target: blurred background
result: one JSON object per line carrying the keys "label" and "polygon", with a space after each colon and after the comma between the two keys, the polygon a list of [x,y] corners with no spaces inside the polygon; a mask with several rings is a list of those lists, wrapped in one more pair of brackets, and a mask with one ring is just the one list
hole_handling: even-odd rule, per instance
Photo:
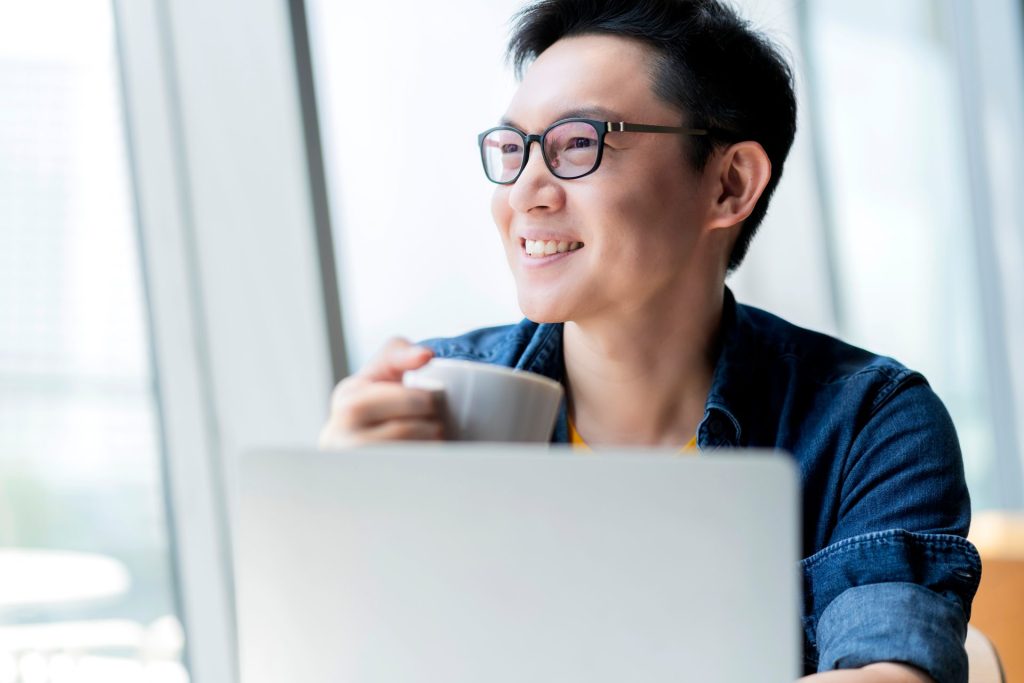
{"label": "blurred background", "polygon": [[[514,291],[489,212],[490,185],[480,171],[475,135],[499,119],[515,84],[502,56],[509,20],[520,0],[363,3],[313,0],[0,0],[0,683],[123,681],[223,683],[236,680],[230,530],[235,466],[242,451],[271,445],[315,443],[331,387],[395,333],[417,339],[519,320]],[[786,49],[796,69],[800,114],[798,137],[771,209],[745,263],[729,281],[738,299],[900,360],[925,373],[952,413],[960,435],[986,571],[975,614],[1007,659],[1022,651],[1023,591],[1014,581],[1024,560],[1019,518],[1024,505],[1024,229],[1024,2],[1020,0],[743,0],[733,4]]]}

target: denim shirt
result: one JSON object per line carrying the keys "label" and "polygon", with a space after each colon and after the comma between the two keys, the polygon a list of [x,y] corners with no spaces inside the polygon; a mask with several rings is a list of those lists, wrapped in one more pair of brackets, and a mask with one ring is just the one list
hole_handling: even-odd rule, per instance
{"label": "denim shirt", "polygon": [[[802,549],[804,664],[806,672],[859,667],[879,661],[898,661],[923,669],[938,683],[967,683],[967,660],[963,645],[970,608],[981,574],[980,556],[966,538],[970,520],[970,505],[957,436],[947,411],[923,377],[891,359],[875,355],[822,334],[799,328],[762,310],[738,304],[726,288],[720,336],[720,349],[696,442],[703,456],[713,457],[717,448],[771,448],[789,452],[797,461],[802,491]],[[525,319],[517,325],[480,329],[455,338],[425,340],[438,357],[469,359],[531,371],[564,382],[561,324],[538,324]],[[568,442],[567,414],[564,400],[551,441]]]}

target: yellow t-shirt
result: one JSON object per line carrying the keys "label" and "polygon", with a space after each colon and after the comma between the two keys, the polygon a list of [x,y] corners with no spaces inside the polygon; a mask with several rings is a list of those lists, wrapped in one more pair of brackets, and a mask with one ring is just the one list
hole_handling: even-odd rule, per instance
{"label": "yellow t-shirt", "polygon": [[[574,448],[590,451],[590,447],[585,442],[577,431],[571,419],[567,418],[569,431],[570,443]],[[695,434],[680,450],[681,453],[696,453],[697,447],[697,438]]]}

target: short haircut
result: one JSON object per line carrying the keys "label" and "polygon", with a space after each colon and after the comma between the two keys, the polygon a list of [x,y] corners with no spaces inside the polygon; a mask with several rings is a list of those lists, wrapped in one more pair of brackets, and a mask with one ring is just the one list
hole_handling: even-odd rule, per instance
{"label": "short haircut", "polygon": [[736,11],[719,0],[540,0],[522,9],[514,18],[507,56],[521,79],[527,65],[558,40],[572,36],[600,34],[638,39],[656,52],[651,84],[657,97],[681,110],[687,126],[710,129],[711,135],[692,138],[690,162],[696,171],[703,170],[715,146],[748,140],[760,142],[772,164],[772,175],[755,207],[744,223],[727,265],[731,272],[741,263],[779,181],[796,129],[796,107],[792,72],[778,47],[740,18]]}

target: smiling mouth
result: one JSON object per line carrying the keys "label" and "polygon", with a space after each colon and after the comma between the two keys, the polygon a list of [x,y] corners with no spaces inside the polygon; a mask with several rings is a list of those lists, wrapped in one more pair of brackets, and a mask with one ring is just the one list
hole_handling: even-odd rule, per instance
{"label": "smiling mouth", "polygon": [[565,253],[575,251],[584,247],[583,242],[555,241],[533,240],[523,239],[521,244],[525,252],[528,257],[539,258],[561,253]]}

